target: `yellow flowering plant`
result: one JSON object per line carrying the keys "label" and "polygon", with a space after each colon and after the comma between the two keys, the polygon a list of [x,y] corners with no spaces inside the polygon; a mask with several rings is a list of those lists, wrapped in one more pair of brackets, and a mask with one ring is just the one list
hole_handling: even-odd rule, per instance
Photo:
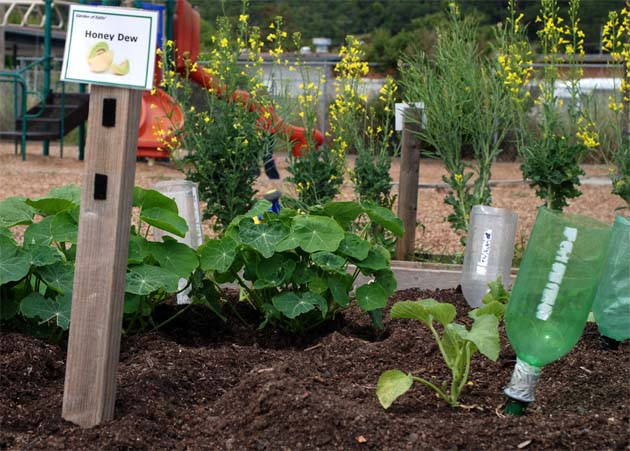
{"label": "yellow flowering plant", "polygon": [[[569,0],[567,20],[560,16],[557,0],[541,0],[540,12],[535,21],[542,26],[537,32],[543,61],[541,79],[538,84],[539,94],[533,102],[540,112],[537,125],[531,128],[528,123],[530,106],[528,85],[530,81],[532,60],[523,31],[525,25],[521,24],[522,14],[517,13],[515,0],[510,0],[507,27],[503,34],[498,58],[504,85],[511,94],[510,99],[519,125],[516,129],[519,155],[522,160],[521,169],[523,176],[548,208],[561,210],[568,205],[568,200],[579,196],[579,176],[584,174],[580,164],[590,149],[599,147],[599,138],[588,109],[588,99],[582,94],[579,84],[582,74],[581,64],[584,54],[584,34],[580,27],[578,12],[580,4],[579,0]],[[557,96],[562,87],[568,92],[566,110],[568,121],[562,121],[562,108],[565,101]],[[560,64],[566,64],[569,68],[563,75],[559,70]]]}
{"label": "yellow flowering plant", "polygon": [[[234,24],[225,16],[218,17],[216,34],[211,38],[209,54],[201,57],[208,62],[205,67],[188,60],[183,74],[174,67],[178,60],[165,60],[166,68],[162,85],[181,107],[184,115],[184,126],[174,138],[164,142],[164,149],[169,151],[187,179],[199,183],[199,196],[206,204],[203,214],[204,219],[214,219],[215,231],[223,230],[235,216],[246,212],[251,208],[256,192],[252,185],[259,174],[262,160],[271,155],[274,139],[264,121],[265,106],[267,101],[264,85],[261,80],[260,51],[262,47],[259,30],[248,25],[247,2],[243,2],[243,12]],[[202,87],[195,86],[187,79],[195,76],[195,71],[205,71],[204,78],[213,82],[204,82]],[[243,66],[238,60],[240,55],[247,55],[247,61]]]}
{"label": "yellow flowering plant", "polygon": [[[295,113],[297,124],[304,128],[307,146],[296,153],[292,152],[292,143],[287,142],[286,146],[289,151],[287,170],[291,175],[287,180],[293,184],[300,203],[304,206],[322,205],[327,202],[333,200],[339,193],[344,180],[345,164],[345,153],[333,152],[326,143],[317,147],[314,137],[319,125],[318,116],[318,107],[322,98],[324,85],[326,81],[324,74],[318,74],[303,64],[299,58],[293,65],[289,65],[288,61],[277,54],[275,64],[279,65],[288,66],[290,71],[294,71],[299,74],[301,80],[297,96],[293,98],[287,93],[277,98],[279,109],[284,108],[284,114]],[[295,32],[292,37],[295,48],[300,48],[301,35]],[[281,31],[275,35],[277,40],[283,40],[283,35]]]}
{"label": "yellow flowering plant", "polygon": [[614,147],[611,151],[610,161],[611,165],[610,172],[613,187],[612,193],[618,195],[625,203],[624,208],[630,210],[630,134],[629,130],[630,116],[630,1],[626,0],[624,8],[619,11],[613,11],[609,13],[608,20],[603,29],[602,38],[602,46],[603,50],[610,53],[614,62],[621,66],[622,74],[619,90],[609,97],[609,108],[613,114]]}
{"label": "yellow flowering plant", "polygon": [[[491,193],[489,184],[492,162],[502,150],[501,145],[513,122],[509,98],[510,91],[505,89],[496,62],[482,54],[477,39],[477,22],[470,17],[462,18],[456,4],[451,4],[446,23],[437,30],[437,39],[432,56],[420,53],[407,59],[401,73],[406,101],[410,102],[424,102],[424,122],[420,123],[416,133],[425,144],[424,155],[443,161],[448,174],[442,178],[451,187],[444,201],[454,209],[447,218],[452,228],[464,237],[468,228],[470,211],[473,205],[491,205]],[[463,156],[465,147],[472,148],[473,161],[466,161]],[[469,182],[475,176],[474,184]]]}

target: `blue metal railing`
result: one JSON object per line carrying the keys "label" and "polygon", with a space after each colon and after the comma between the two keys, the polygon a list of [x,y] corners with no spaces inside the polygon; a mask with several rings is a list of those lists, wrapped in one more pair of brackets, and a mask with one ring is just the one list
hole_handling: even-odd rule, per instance
{"label": "blue metal railing", "polygon": [[[53,57],[43,57],[37,59],[15,71],[0,71],[0,83],[13,83],[13,116],[15,124],[20,123],[21,136],[19,140],[20,144],[20,151],[22,160],[26,160],[26,149],[27,127],[28,120],[41,117],[45,110],[46,101],[50,93],[50,87],[44,86],[41,90],[37,89],[29,89],[28,82],[28,73],[36,69],[41,65],[50,67],[50,61]],[[63,137],[65,133],[65,82],[57,81],[61,86],[61,110],[59,138],[60,140],[60,157],[63,157]],[[39,103],[40,107],[37,111],[29,113],[28,100],[30,96],[36,96]],[[15,153],[17,154],[18,139],[15,140]],[[46,144],[44,148],[44,155],[47,155],[46,148]],[[48,140],[44,140],[45,144],[49,141]]]}

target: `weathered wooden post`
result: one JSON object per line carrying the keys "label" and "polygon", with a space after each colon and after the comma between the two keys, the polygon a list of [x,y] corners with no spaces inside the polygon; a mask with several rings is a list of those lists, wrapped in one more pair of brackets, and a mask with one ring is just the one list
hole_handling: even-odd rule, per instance
{"label": "weathered wooden post", "polygon": [[63,402],[63,417],[83,427],[91,427],[113,419],[125,285],[125,278],[135,171],[135,161],[143,90],[152,88],[158,13],[139,10],[72,5],[70,9],[69,25],[62,71],[62,80],[92,84],[88,120],[87,153],[85,158],[68,350]]}
{"label": "weathered wooden post", "polygon": [[419,141],[413,133],[422,125],[422,103],[418,102],[411,105],[400,103],[396,103],[396,129],[402,131],[401,160],[399,182],[398,209],[398,215],[403,222],[404,236],[396,242],[396,260],[411,260],[415,250],[415,243],[417,216],[419,169],[420,156]]}

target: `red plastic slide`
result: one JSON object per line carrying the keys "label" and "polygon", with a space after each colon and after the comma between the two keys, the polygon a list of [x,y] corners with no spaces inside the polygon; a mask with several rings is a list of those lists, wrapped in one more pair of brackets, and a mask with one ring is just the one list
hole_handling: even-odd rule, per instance
{"label": "red plastic slide", "polygon": [[157,88],[153,94],[149,90],[143,93],[141,109],[138,143],[137,157],[155,158],[159,159],[164,158],[168,158],[169,154],[167,150],[159,150],[164,148],[164,142],[171,139],[173,130],[181,129],[184,124],[184,117],[181,108],[175,103],[174,99],[161,89]]}
{"label": "red plastic slide", "polygon": [[[173,128],[181,128],[183,124],[183,114],[172,98],[161,89],[157,89],[154,95],[146,91],[143,96],[141,119],[137,157],[165,158],[164,152],[158,150],[163,144],[160,139],[168,139]],[[186,74],[186,64],[190,64],[196,61],[198,57],[200,44],[200,15],[186,0],[178,0],[174,20],[174,39],[177,50],[177,57],[176,68],[179,73]],[[248,92],[238,90],[232,94],[232,101],[239,101],[247,105],[250,111],[257,111],[261,114],[260,122],[264,128],[274,133],[280,133],[292,143],[292,151],[295,156],[300,156],[309,147],[305,128],[285,123],[275,112],[272,107],[265,107],[251,100]],[[188,74],[189,78],[194,82],[207,89],[212,87],[215,94],[223,97],[225,88],[199,64],[196,71]],[[323,142],[322,132],[315,129],[312,133],[312,140],[318,148]]]}

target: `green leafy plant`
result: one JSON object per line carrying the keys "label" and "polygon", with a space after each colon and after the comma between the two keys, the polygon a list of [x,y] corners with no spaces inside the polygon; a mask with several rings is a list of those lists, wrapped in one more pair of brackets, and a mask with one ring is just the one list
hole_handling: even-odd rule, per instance
{"label": "green leafy plant", "polygon": [[[392,307],[391,318],[416,319],[427,326],[435,339],[445,363],[451,372],[450,387],[448,381],[444,381],[439,385],[421,377],[395,370],[388,370],[380,375],[377,385],[377,396],[383,408],[389,408],[395,400],[409,390],[415,381],[432,389],[451,406],[460,406],[459,397],[469,378],[471,359],[477,351],[495,362],[498,358],[500,346],[498,330],[499,319],[493,314],[479,314],[475,309],[468,314],[475,320],[469,331],[464,325],[454,322],[456,315],[455,307],[447,303],[441,303],[433,299],[425,299],[418,301],[406,301],[398,302]],[[441,337],[435,326],[436,321],[443,328]]]}
{"label": "green leafy plant", "polygon": [[[46,197],[38,199],[14,197],[0,201],[0,309],[2,322],[53,340],[60,339],[69,326],[78,231],[80,190],[76,185],[53,189]],[[138,210],[138,224],[131,229],[125,293],[125,328],[126,332],[142,330],[149,326],[158,327],[152,318],[155,307],[173,296],[179,289],[179,278],[190,280],[198,269],[198,257],[193,249],[167,236],[160,242],[147,241],[152,226],[182,238],[189,229],[184,219],[178,216],[177,207],[173,200],[155,191],[135,187],[133,204]],[[21,244],[15,241],[12,229],[18,226],[26,226]],[[203,303],[210,305],[200,290],[192,294]]]}
{"label": "green leafy plant", "polygon": [[[403,234],[401,221],[389,210],[376,206],[365,206],[352,202],[331,202],[303,213],[285,207],[278,215],[268,212],[269,202],[261,201],[250,212],[234,219],[222,238],[207,241],[199,250],[201,269],[210,274],[217,283],[234,282],[240,285],[244,299],[260,312],[264,318],[260,327],[270,324],[292,333],[302,333],[334,318],[337,312],[347,307],[354,298],[361,308],[370,314],[375,325],[381,323],[380,312],[397,285],[391,270],[389,253],[380,246],[375,245],[348,231],[358,216],[364,215],[397,235]],[[372,277],[372,281],[358,287],[352,297],[353,284],[360,273]]]}
{"label": "green leafy plant", "polygon": [[537,196],[545,201],[545,206],[560,211],[569,204],[566,200],[578,197],[582,194],[577,188],[580,184],[579,176],[585,175],[584,171],[578,163],[588,151],[587,147],[580,143],[571,144],[564,136],[552,136],[552,137],[535,142],[520,149],[520,154],[524,157],[520,167],[524,178],[528,180],[530,187],[535,188]]}

